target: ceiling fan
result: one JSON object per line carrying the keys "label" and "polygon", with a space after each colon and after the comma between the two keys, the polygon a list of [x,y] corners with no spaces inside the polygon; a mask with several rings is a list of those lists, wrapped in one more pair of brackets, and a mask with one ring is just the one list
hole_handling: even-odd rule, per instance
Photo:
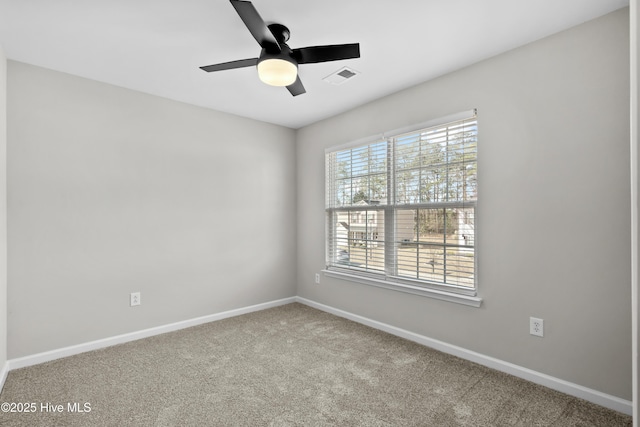
{"label": "ceiling fan", "polygon": [[360,57],[359,43],[349,44],[316,46],[292,49],[286,44],[290,36],[289,30],[286,26],[276,23],[267,25],[263,20],[251,2],[240,0],[229,0],[246,26],[263,50],[258,58],[246,59],[199,67],[204,71],[209,72],[240,68],[257,65],[259,78],[265,83],[275,86],[286,86],[290,93],[295,96],[305,93],[306,91],[297,73],[298,65],[303,64],[324,62],[356,58]]}

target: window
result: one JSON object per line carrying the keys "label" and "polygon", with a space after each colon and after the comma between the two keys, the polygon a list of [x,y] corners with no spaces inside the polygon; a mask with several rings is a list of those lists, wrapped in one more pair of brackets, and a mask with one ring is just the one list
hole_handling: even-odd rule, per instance
{"label": "window", "polygon": [[412,289],[429,289],[471,296],[476,295],[476,282],[475,215],[477,199],[477,123],[474,111],[453,117],[445,118],[437,124],[428,124],[411,131],[400,131],[388,136],[340,149],[329,150],[326,154],[326,164],[327,272],[336,272]]}

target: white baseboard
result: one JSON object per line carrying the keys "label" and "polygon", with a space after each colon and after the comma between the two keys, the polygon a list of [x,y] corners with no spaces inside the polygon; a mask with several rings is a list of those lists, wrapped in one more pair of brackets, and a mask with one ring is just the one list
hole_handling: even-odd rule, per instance
{"label": "white baseboard", "polygon": [[633,408],[632,402],[545,374],[488,356],[415,333],[329,306],[301,297],[295,297],[296,301],[309,306],[374,328],[444,352],[529,381],[596,404],[632,416]]}
{"label": "white baseboard", "polygon": [[26,367],[82,353],[107,347],[149,337],[227,318],[288,304],[296,301],[294,297],[282,299],[273,301],[196,318],[125,334],[49,351],[19,358],[8,360],[2,373],[5,377],[0,377],[4,385],[4,379],[10,370]]}
{"label": "white baseboard", "polygon": [[0,371],[0,392],[3,387],[9,371],[42,363],[61,358],[132,341],[182,329],[214,321],[275,307],[294,302],[298,302],[309,306],[383,331],[491,368],[591,402],[631,416],[634,409],[632,402],[582,386],[469,350],[399,328],[310,300],[296,296],[187,320],[72,346],[14,359],[8,360]]}

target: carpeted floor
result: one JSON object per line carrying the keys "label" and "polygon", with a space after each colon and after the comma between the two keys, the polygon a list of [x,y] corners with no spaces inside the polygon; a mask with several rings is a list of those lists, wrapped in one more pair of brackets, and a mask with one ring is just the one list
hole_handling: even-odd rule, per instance
{"label": "carpeted floor", "polygon": [[288,305],[194,327],[10,372],[0,400],[36,410],[31,413],[0,413],[0,426],[358,426],[631,426],[633,420],[629,417],[519,379],[294,302]]}

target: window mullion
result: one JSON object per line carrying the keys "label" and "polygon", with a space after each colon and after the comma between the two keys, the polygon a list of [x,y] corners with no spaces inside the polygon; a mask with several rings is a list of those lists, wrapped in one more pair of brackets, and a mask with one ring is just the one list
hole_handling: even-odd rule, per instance
{"label": "window mullion", "polygon": [[395,161],[396,157],[395,148],[395,141],[392,139],[387,139],[387,194],[388,202],[385,208],[385,222],[384,226],[385,238],[385,272],[387,276],[397,276],[397,262],[396,227],[396,210],[395,206],[396,196]]}

